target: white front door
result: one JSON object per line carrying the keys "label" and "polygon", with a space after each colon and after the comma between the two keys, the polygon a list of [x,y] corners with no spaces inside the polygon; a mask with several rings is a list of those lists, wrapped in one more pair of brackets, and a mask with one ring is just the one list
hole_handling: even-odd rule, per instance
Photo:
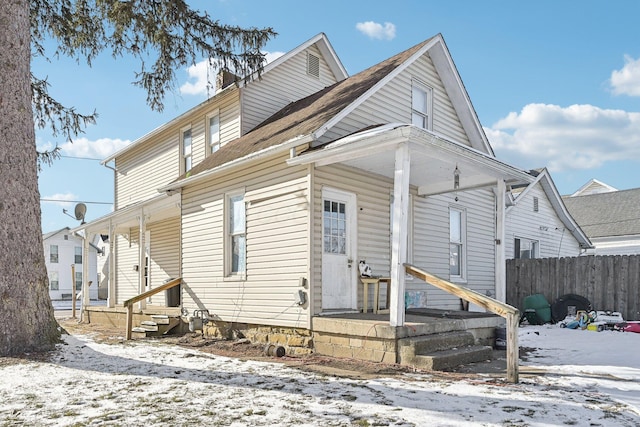
{"label": "white front door", "polygon": [[354,260],[356,250],[355,246],[356,226],[356,194],[323,188],[322,229],[322,310],[351,310],[357,308],[357,264]]}

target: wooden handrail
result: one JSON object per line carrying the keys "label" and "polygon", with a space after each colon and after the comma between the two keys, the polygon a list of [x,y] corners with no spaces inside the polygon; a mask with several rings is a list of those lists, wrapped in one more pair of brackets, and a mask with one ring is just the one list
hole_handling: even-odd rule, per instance
{"label": "wooden handrail", "polygon": [[421,269],[410,264],[403,264],[407,273],[464,300],[475,304],[491,312],[499,315],[507,320],[507,379],[511,382],[516,383],[519,381],[518,376],[518,360],[519,354],[518,339],[519,309],[462,286],[444,280]]}
{"label": "wooden handrail", "polygon": [[125,301],[123,305],[126,307],[130,306],[144,299],[152,296],[158,293],[171,288],[180,284],[182,280],[181,278],[177,278],[158,287],[145,292],[136,296]]}
{"label": "wooden handrail", "polygon": [[136,296],[125,301],[123,305],[127,308],[126,329],[126,333],[125,335],[127,341],[131,339],[133,319],[133,306],[135,303],[152,296],[158,293],[174,287],[182,283],[182,278],[178,278],[170,281],[158,287],[145,292]]}

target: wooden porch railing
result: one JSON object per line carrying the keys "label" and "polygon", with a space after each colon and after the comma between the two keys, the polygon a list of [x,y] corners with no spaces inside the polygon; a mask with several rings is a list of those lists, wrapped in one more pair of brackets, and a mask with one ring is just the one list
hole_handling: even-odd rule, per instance
{"label": "wooden porch railing", "polygon": [[126,328],[127,328],[125,337],[127,341],[131,339],[133,319],[133,306],[135,303],[152,296],[158,293],[174,287],[178,285],[182,282],[182,278],[177,278],[158,287],[145,292],[136,296],[125,301],[123,305],[127,309]]}
{"label": "wooden porch railing", "polygon": [[455,284],[439,278],[410,264],[403,264],[407,273],[449,293],[479,306],[506,319],[507,323],[507,348],[506,352],[507,360],[507,380],[514,383],[518,383],[519,379],[518,366],[519,350],[518,341],[519,309],[467,288]]}

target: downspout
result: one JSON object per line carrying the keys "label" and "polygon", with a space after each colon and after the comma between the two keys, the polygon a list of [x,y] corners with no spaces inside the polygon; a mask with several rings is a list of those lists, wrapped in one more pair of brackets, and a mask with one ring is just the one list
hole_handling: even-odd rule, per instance
{"label": "downspout", "polygon": [[505,216],[506,185],[503,179],[499,179],[496,184],[495,204],[496,216],[495,222],[496,226],[495,245],[495,288],[496,294],[495,299],[501,302],[506,302],[506,274],[505,233]]}
{"label": "downspout", "polygon": [[108,237],[109,243],[109,258],[108,285],[107,306],[110,308],[114,308],[117,299],[115,289],[116,289],[115,282],[116,271],[115,260],[115,228],[112,224],[112,218],[109,221],[109,233]]}
{"label": "downspout", "polygon": [[[138,275],[138,294],[142,294],[146,291],[144,287],[145,259],[145,223],[144,210],[145,209],[141,208],[139,218],[139,240],[138,238],[139,246]],[[146,308],[146,300],[143,299],[138,303],[141,310]]]}

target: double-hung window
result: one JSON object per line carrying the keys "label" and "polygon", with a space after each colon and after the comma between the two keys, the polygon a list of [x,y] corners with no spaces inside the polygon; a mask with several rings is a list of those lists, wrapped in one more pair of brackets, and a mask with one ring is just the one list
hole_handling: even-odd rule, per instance
{"label": "double-hung window", "polygon": [[49,271],[49,276],[50,290],[59,290],[59,272],[57,271]]}
{"label": "double-hung window", "polygon": [[50,263],[58,263],[59,261],[59,250],[58,245],[50,245]]}
{"label": "double-hung window", "polygon": [[82,285],[83,281],[82,272],[75,272],[75,286],[77,291],[83,290],[82,289]]}
{"label": "double-hung window", "polygon": [[215,112],[207,116],[208,136],[208,140],[209,154],[216,152],[220,147],[220,117],[218,112]]}
{"label": "double-hung window", "polygon": [[450,278],[453,279],[463,280],[465,273],[465,261],[466,257],[465,252],[465,236],[466,232],[465,227],[465,213],[463,210],[451,207],[449,211],[450,241]]}
{"label": "double-hung window", "polygon": [[421,128],[430,130],[432,127],[432,119],[431,115],[432,105],[432,89],[426,85],[414,79],[412,82],[412,124]]}
{"label": "double-hung window", "polygon": [[227,258],[226,262],[227,268],[227,276],[243,276],[246,272],[246,206],[244,200],[244,194],[235,194],[227,195],[226,199],[227,205],[227,235],[226,248]]}
{"label": "double-hung window", "polygon": [[74,257],[74,263],[77,264],[82,264],[82,247],[74,247],[75,252]]}
{"label": "double-hung window", "polygon": [[514,243],[514,259],[533,259],[538,257],[539,241],[523,238],[516,237]]}
{"label": "double-hung window", "polygon": [[192,135],[191,128],[186,128],[182,130],[181,135],[182,148],[181,150],[182,160],[182,164],[183,172],[187,172],[191,169],[192,165]]}

